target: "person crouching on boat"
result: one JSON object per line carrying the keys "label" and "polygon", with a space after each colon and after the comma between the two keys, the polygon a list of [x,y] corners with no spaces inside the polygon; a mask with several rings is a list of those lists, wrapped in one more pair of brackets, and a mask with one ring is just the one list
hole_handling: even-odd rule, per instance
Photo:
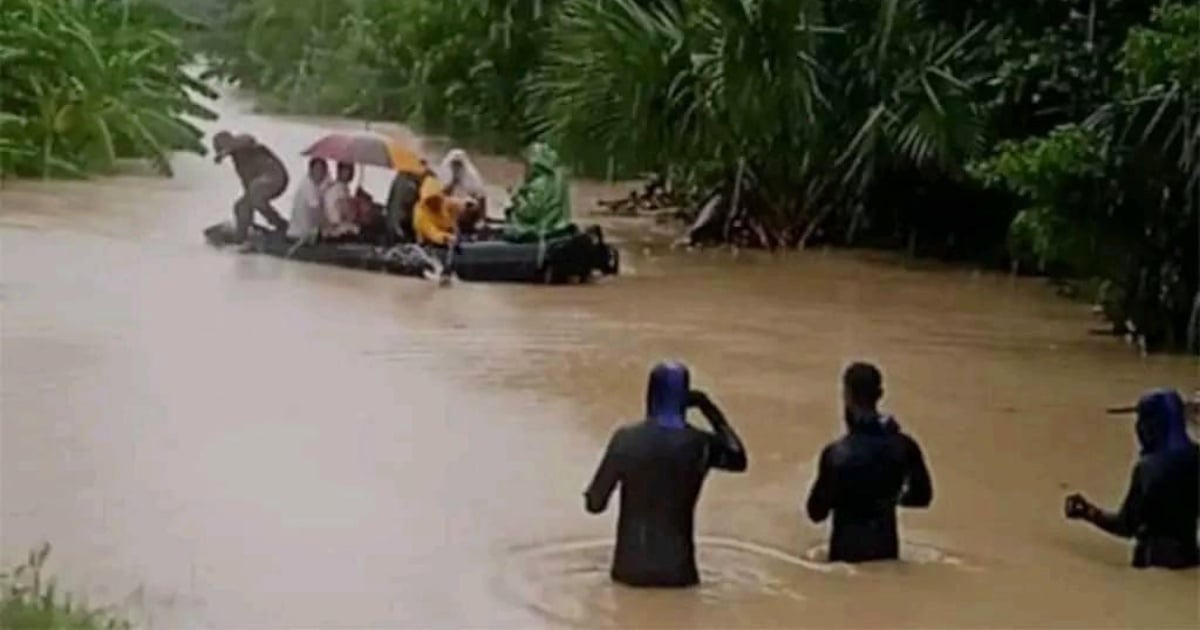
{"label": "person crouching on boat", "polygon": [[263,215],[276,231],[283,233],[287,228],[287,223],[271,204],[271,201],[282,195],[288,186],[288,174],[283,162],[269,149],[249,134],[234,135],[227,131],[220,131],[213,136],[212,142],[215,155],[214,160],[218,165],[227,157],[232,158],[235,170],[243,186],[243,195],[234,203],[235,228],[234,241],[238,244],[244,243],[252,224],[255,211]]}
{"label": "person crouching on boat", "polygon": [[325,213],[325,221],[321,231],[322,237],[329,240],[335,240],[351,238],[358,234],[359,228],[354,219],[356,215],[356,202],[350,191],[350,184],[354,177],[354,168],[353,164],[338,162],[336,169],[336,179],[327,186],[323,194],[323,205]]}
{"label": "person crouching on boat", "polygon": [[457,222],[463,206],[463,202],[445,195],[439,182],[433,178],[427,178],[422,185],[421,196],[414,211],[413,226],[418,242],[426,245],[453,246],[457,241]]}
{"label": "person crouching on boat", "polygon": [[318,236],[324,215],[322,196],[324,189],[329,183],[329,174],[327,162],[321,158],[311,158],[308,164],[307,176],[302,179],[294,195],[290,222],[287,231],[288,239],[300,241],[314,241]]}

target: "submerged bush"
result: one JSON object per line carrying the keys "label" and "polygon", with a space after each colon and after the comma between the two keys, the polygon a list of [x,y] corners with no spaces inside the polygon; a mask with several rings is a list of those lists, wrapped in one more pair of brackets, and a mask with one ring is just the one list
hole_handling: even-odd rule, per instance
{"label": "submerged bush", "polygon": [[88,606],[72,599],[70,595],[58,590],[54,581],[44,575],[45,564],[50,552],[50,545],[44,545],[29,554],[25,562],[10,570],[0,573],[0,630],[127,630],[131,624],[107,611]]}
{"label": "submerged bush", "polygon": [[196,102],[195,95],[216,96],[184,70],[191,56],[165,28],[171,15],[155,6],[137,2],[85,2],[66,0],[4,0],[0,10],[0,176],[76,176],[111,171],[119,158],[147,158],[161,173],[170,174],[169,153],[179,149],[203,154],[202,132],[185,118],[215,118],[214,114]]}

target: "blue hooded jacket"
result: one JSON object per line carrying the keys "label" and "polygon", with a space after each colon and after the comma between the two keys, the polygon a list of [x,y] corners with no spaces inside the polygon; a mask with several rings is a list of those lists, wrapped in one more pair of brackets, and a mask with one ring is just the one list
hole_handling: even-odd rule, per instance
{"label": "blue hooded jacket", "polygon": [[679,429],[686,427],[686,413],[690,388],[690,375],[686,366],[677,361],[668,361],[657,364],[650,372],[646,397],[646,419],[664,428]]}
{"label": "blue hooded jacket", "polygon": [[1184,401],[1175,390],[1159,389],[1145,393],[1139,400],[1137,407],[1136,433],[1141,447],[1141,453],[1145,455],[1182,450],[1191,446],[1192,442],[1186,431],[1186,417]]}

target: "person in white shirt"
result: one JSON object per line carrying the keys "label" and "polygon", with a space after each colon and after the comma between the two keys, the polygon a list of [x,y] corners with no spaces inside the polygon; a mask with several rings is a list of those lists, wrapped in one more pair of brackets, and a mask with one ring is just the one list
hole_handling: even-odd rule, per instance
{"label": "person in white shirt", "polygon": [[326,221],[322,229],[323,236],[334,238],[357,234],[360,228],[354,221],[354,199],[351,194],[349,185],[354,176],[354,168],[353,164],[339,162],[336,169],[336,179],[325,188],[323,195],[323,203]]}
{"label": "person in white shirt", "polygon": [[476,200],[484,213],[501,213],[510,203],[508,197],[486,183],[482,176],[465,151],[456,148],[449,151],[441,163],[436,175],[445,183],[445,193],[449,196]]}
{"label": "person in white shirt", "polygon": [[328,165],[323,158],[314,158],[309,161],[307,176],[301,180],[299,186],[294,195],[291,216],[287,232],[288,238],[294,240],[314,240],[318,234],[324,217],[323,212],[322,192],[328,184]]}

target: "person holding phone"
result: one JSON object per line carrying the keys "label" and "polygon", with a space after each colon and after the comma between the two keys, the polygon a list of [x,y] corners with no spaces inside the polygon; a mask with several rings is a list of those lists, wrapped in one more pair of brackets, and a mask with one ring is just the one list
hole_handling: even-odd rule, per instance
{"label": "person holding phone", "polygon": [[[689,370],[680,362],[666,362],[656,365],[650,373],[646,399],[646,418],[618,429],[612,437],[585,495],[587,512],[595,514],[605,511],[612,492],[620,485],[620,507],[611,576],[617,582],[636,587],[686,587],[699,583],[694,544],[694,512],[704,480],[710,468],[742,473],[747,467],[747,455],[742,443],[717,406],[704,392],[691,390]],[[697,409],[711,425],[711,432],[692,427],[685,418],[689,408]]]}

